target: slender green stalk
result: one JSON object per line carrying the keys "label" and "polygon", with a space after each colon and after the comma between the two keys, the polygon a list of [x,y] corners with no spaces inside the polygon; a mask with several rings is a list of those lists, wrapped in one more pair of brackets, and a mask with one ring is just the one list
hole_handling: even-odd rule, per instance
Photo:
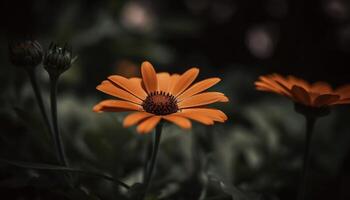
{"label": "slender green stalk", "polygon": [[152,177],[154,169],[156,163],[159,146],[161,138],[163,122],[161,122],[156,126],[155,135],[152,151],[151,158],[148,170],[147,176],[146,176],[144,184],[145,184],[145,191],[144,195],[146,195],[147,192],[149,187],[151,184]]}
{"label": "slender green stalk", "polygon": [[311,116],[305,116],[306,120],[306,138],[304,152],[303,165],[303,169],[301,178],[301,182],[299,186],[298,197],[297,195],[297,200],[305,200],[307,188],[307,178],[309,170],[310,158],[310,150],[312,135],[314,127],[316,120],[316,118]]}
{"label": "slender green stalk", "polygon": [[62,166],[68,166],[68,165],[64,149],[58,124],[57,111],[57,86],[58,80],[56,76],[51,76],[50,74],[50,87],[51,85],[50,92],[51,109],[53,128],[54,132],[55,144],[56,147],[59,155],[59,161]]}
{"label": "slender green stalk", "polygon": [[54,138],[54,134],[48,117],[44,104],[41,93],[41,91],[38,85],[36,75],[34,70],[27,70],[30,80],[32,86],[36,99],[38,105],[43,119],[46,126],[52,138]]}
{"label": "slender green stalk", "polygon": [[148,177],[147,173],[148,175],[149,166],[152,150],[152,143],[147,137],[147,140],[145,146],[146,152],[144,160],[143,177],[143,182],[147,181],[146,180],[147,175]]}

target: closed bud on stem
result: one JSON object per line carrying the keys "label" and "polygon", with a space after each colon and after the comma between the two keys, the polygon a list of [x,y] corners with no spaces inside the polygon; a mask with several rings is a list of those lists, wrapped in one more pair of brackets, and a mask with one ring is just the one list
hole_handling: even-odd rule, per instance
{"label": "closed bud on stem", "polygon": [[15,66],[22,67],[29,69],[33,69],[42,62],[43,56],[43,51],[42,47],[39,42],[35,41],[36,40],[24,39],[26,40],[14,41],[10,42],[9,47],[9,56],[11,61]]}
{"label": "closed bud on stem", "polygon": [[54,76],[57,77],[64,72],[70,68],[72,64],[76,59],[76,57],[73,57],[72,53],[72,49],[66,45],[62,47],[57,45],[58,44],[51,43],[49,48],[47,52],[45,54],[43,63],[44,67],[49,74],[50,76]]}

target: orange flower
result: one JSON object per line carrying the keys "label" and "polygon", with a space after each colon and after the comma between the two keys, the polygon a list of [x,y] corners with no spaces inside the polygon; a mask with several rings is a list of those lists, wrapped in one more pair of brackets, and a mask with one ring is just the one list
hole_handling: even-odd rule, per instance
{"label": "orange flower", "polygon": [[254,82],[257,90],[272,92],[277,93],[290,98],[294,101],[303,105],[316,108],[321,107],[327,107],[332,105],[341,104],[350,104],[350,85],[341,86],[336,89],[332,89],[332,88],[328,83],[324,82],[318,82],[311,84],[301,79],[291,76],[284,77],[278,74],[272,74],[270,75],[260,76],[258,81]]}
{"label": "orange flower", "polygon": [[139,123],[137,130],[140,133],[148,133],[163,119],[173,123],[183,128],[187,129],[191,128],[191,122],[189,119],[208,125],[212,125],[215,121],[220,122],[227,120],[227,116],[222,111],[215,109],[202,107],[216,102],[228,102],[228,98],[223,93],[215,92],[202,92],[219,82],[220,78],[212,78],[206,79],[190,86],[199,73],[199,69],[195,68],[191,68],[181,75],[175,74],[171,74],[165,72],[161,73],[156,73],[150,62],[142,62],[141,70],[142,78],[127,78],[117,75],[110,76],[97,87],[97,89],[107,94],[111,95],[121,100],[104,100],[94,106],[93,111],[98,112],[104,111],[113,112],[136,111],[126,116],[123,122],[124,127],[128,127]]}

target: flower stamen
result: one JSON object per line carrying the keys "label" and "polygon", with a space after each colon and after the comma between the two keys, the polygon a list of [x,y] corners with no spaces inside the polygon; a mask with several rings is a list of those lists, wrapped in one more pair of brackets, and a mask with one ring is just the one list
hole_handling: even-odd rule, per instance
{"label": "flower stamen", "polygon": [[167,115],[172,113],[176,113],[179,110],[176,97],[170,94],[163,91],[156,91],[149,94],[144,101],[142,105],[143,109],[147,112],[157,115]]}

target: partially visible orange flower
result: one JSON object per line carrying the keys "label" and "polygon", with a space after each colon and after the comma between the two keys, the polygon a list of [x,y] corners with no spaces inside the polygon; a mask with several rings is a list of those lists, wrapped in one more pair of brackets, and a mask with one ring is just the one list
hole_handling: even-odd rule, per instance
{"label": "partially visible orange flower", "polygon": [[223,93],[217,92],[202,92],[219,82],[220,78],[212,78],[206,79],[195,84],[191,85],[196,78],[199,72],[199,68],[191,68],[181,75],[175,74],[171,74],[165,72],[161,73],[156,73],[150,62],[142,62],[141,70],[142,78],[127,78],[117,75],[110,76],[96,88],[105,93],[113,96],[119,98],[118,100],[104,100],[94,106],[93,111],[98,112],[104,111],[113,112],[136,111],[126,116],[123,122],[124,127],[128,127],[139,123],[137,130],[140,133],[148,133],[163,119],[173,123],[183,128],[187,129],[191,128],[191,123],[190,119],[207,125],[211,125],[215,122],[224,122],[228,118],[221,110],[210,108],[206,108],[203,106],[217,102],[228,102],[228,98]]}
{"label": "partially visible orange flower", "polygon": [[139,68],[139,66],[135,63],[129,60],[120,60],[115,63],[115,66],[113,72],[116,74],[118,74],[127,78],[131,77],[138,76],[140,75]]}
{"label": "partially visible orange flower", "polygon": [[306,106],[315,107],[327,107],[332,105],[341,104],[350,104],[350,85],[343,86],[333,89],[328,83],[324,82],[318,82],[311,84],[301,79],[291,76],[284,77],[278,74],[269,74],[271,75],[260,76],[258,81],[254,82],[257,90],[272,92],[277,93],[292,99],[293,101],[301,104]]}

